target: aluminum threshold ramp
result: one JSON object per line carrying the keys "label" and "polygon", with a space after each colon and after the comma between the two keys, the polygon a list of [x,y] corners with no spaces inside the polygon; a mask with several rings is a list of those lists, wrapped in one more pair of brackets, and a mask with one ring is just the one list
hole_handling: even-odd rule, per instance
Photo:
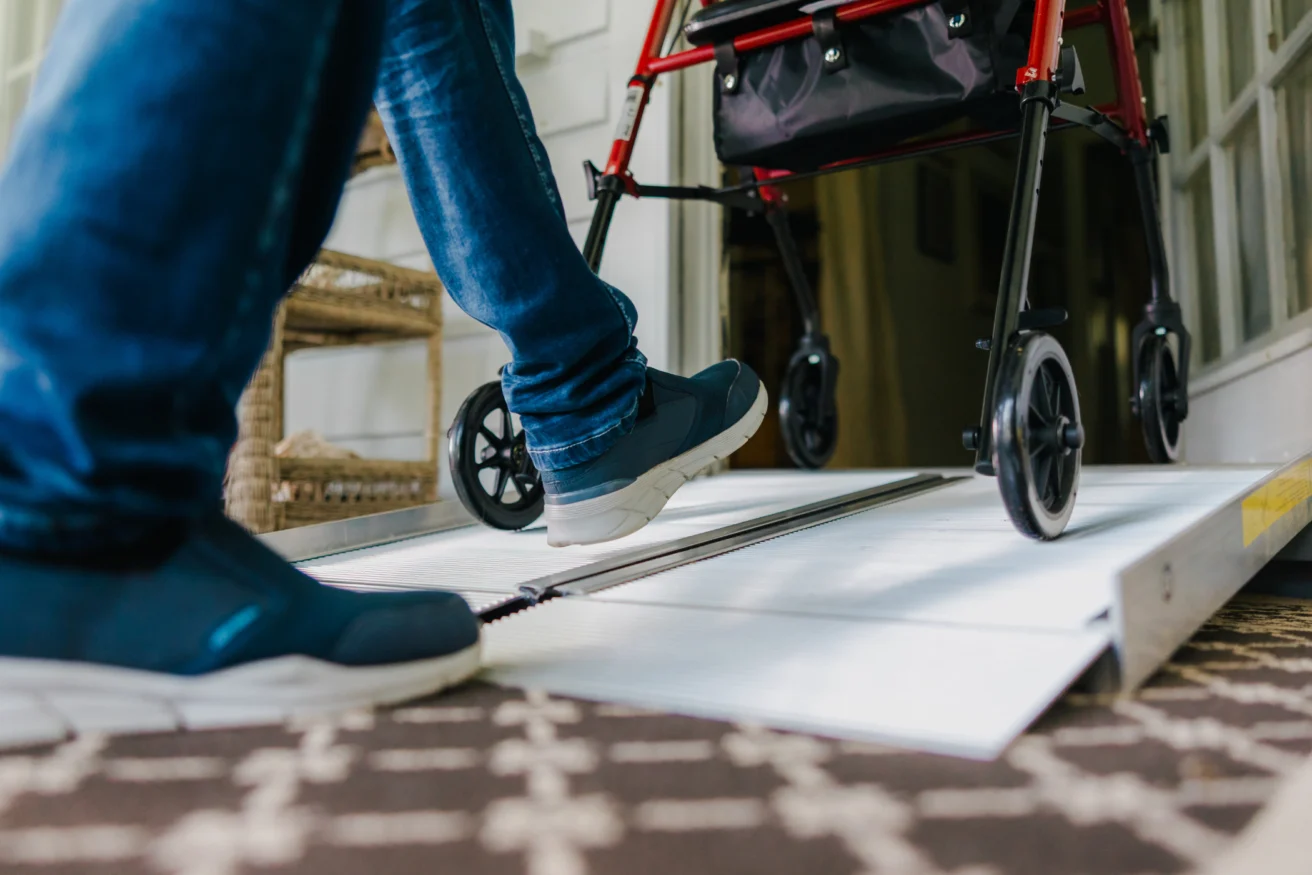
{"label": "aluminum threshold ramp", "polygon": [[560,551],[547,548],[541,530],[507,534],[472,525],[461,511],[441,506],[280,533],[266,540],[324,582],[355,588],[438,588],[458,591],[490,617],[509,614],[485,627],[486,678],[494,682],[637,706],[979,758],[994,758],[1081,675],[1104,687],[1135,688],[1308,523],[1312,508],[1312,458],[1277,470],[1272,466],[1085,469],[1072,525],[1060,540],[1042,545],[1019,536],[1006,518],[992,480],[955,472],[751,473],[696,480],[643,533],[614,545]]}
{"label": "aluminum threshold ramp", "polygon": [[[600,546],[553,549],[545,544],[545,526],[514,533],[497,531],[478,525],[455,503],[414,511],[405,523],[413,531],[427,522],[435,527],[432,534],[303,562],[301,568],[324,582],[356,589],[442,589],[460,592],[477,611],[501,613],[498,606],[527,592],[567,586],[576,593],[588,578],[638,563],[634,576],[652,573],[652,557],[689,554],[709,541],[720,541],[764,528],[782,533],[795,516],[824,520],[951,481],[907,470],[852,473],[818,473],[799,478],[794,474],[744,474],[695,480],[676,493],[659,517],[634,536]],[[334,529],[344,524],[328,524],[266,536],[274,547],[295,560],[304,558],[316,546],[341,540]],[[377,533],[388,525],[402,525],[382,514],[352,523]],[[321,552],[338,552],[340,545]]]}

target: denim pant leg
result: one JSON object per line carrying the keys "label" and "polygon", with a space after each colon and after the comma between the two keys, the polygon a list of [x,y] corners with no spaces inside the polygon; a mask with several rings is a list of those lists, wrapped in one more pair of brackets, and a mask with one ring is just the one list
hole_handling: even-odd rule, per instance
{"label": "denim pant leg", "polygon": [[631,424],[645,380],[645,363],[633,335],[637,314],[630,300],[592,274],[570,235],[554,179],[515,71],[511,0],[390,0],[376,102],[401,167],[418,222],[436,269],[456,302],[471,316],[498,331],[511,350],[512,361],[502,374],[509,405],[524,424],[534,462],[545,471],[584,462],[605,451]]}
{"label": "denim pant leg", "polygon": [[[328,226],[375,81],[383,9],[372,0],[229,0],[68,0],[0,177],[0,548],[40,551],[92,550],[131,543],[165,519],[198,515],[215,508],[236,426],[234,408],[268,341],[273,308]],[[324,95],[321,88],[357,79],[353,95]],[[321,118],[321,101],[340,117],[330,125]]]}

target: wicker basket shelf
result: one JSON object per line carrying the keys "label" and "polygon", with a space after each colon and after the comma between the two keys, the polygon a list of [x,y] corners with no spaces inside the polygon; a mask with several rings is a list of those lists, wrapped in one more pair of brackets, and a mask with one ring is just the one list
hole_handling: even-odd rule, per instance
{"label": "wicker basket shelf", "polygon": [[[239,406],[239,437],[230,459],[225,495],[225,506],[230,517],[257,533],[411,507],[437,501],[441,370],[442,286],[434,274],[324,250],[294,286],[275,317],[270,345]],[[421,462],[341,458],[281,458],[274,451],[283,436],[283,376],[285,355],[300,349],[375,343],[424,337],[428,343],[428,398],[427,459]]]}
{"label": "wicker basket shelf", "polygon": [[300,458],[279,458],[279,493],[274,495],[275,503],[280,506],[282,527],[286,528],[411,507],[436,500],[437,467],[434,462]]}

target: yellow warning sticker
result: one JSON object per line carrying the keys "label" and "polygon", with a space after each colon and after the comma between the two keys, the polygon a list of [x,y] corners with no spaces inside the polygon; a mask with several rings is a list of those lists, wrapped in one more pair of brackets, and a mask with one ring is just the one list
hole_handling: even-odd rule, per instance
{"label": "yellow warning sticker", "polygon": [[1242,523],[1245,548],[1249,546],[1287,514],[1300,507],[1312,497],[1312,459],[1301,463],[1280,474],[1245,498],[1242,503]]}

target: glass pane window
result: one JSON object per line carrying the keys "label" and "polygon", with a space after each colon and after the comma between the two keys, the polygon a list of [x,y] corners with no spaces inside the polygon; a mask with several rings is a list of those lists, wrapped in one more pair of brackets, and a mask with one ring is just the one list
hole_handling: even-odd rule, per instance
{"label": "glass pane window", "polygon": [[1203,140],[1208,130],[1208,121],[1206,91],[1206,72],[1204,52],[1202,5],[1201,0],[1187,0],[1184,4],[1183,41],[1186,56],[1187,76],[1185,84],[1188,97],[1188,141],[1190,146],[1195,146]]}
{"label": "glass pane window", "polygon": [[1245,341],[1268,331],[1272,324],[1266,248],[1264,183],[1262,174],[1260,134],[1257,113],[1253,111],[1238,125],[1231,150],[1236,214],[1234,232],[1237,236],[1240,273],[1240,301],[1242,336]]}
{"label": "glass pane window", "polygon": [[1192,282],[1195,286],[1200,332],[1197,349],[1203,363],[1217,359],[1221,354],[1221,341],[1219,321],[1219,306],[1215,256],[1215,238],[1213,228],[1213,203],[1209,168],[1205,164],[1191,180],[1186,190],[1190,208],[1189,213],[1193,230],[1194,257]]}
{"label": "glass pane window", "polygon": [[1287,37],[1312,10],[1312,0],[1278,0],[1278,7],[1280,11],[1279,21],[1282,38]]}
{"label": "glass pane window", "polygon": [[1290,279],[1289,314],[1293,315],[1312,308],[1312,51],[1308,51],[1296,65],[1282,84],[1279,96],[1280,113],[1286,139],[1285,191],[1288,199],[1288,215],[1292,221],[1287,231],[1288,256],[1293,269]]}
{"label": "glass pane window", "polygon": [[[1224,36],[1227,47],[1227,78],[1228,100],[1233,101],[1253,77],[1255,68],[1254,36],[1253,25],[1254,5],[1253,0],[1224,0],[1225,30]],[[1191,5],[1201,6],[1201,2],[1196,2]]]}

